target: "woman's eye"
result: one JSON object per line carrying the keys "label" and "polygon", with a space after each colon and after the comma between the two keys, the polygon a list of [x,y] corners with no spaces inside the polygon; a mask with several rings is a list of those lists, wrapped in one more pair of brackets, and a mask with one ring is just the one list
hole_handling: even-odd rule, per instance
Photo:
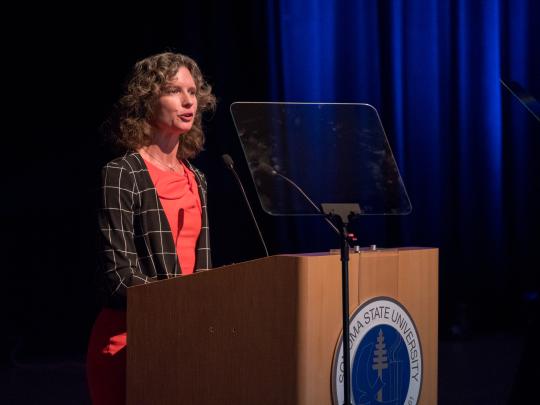
{"label": "woman's eye", "polygon": [[[178,88],[167,88],[163,91],[167,94],[174,94],[181,93],[182,91],[182,89]],[[188,94],[192,96],[196,96],[196,90],[187,90]]]}

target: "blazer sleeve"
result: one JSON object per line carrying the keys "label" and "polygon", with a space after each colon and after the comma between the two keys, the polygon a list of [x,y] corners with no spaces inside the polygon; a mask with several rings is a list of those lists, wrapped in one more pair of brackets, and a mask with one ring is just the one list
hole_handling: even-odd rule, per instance
{"label": "blazer sleeve", "polygon": [[102,168],[102,185],[101,202],[98,215],[98,219],[101,238],[101,265],[106,292],[110,295],[127,297],[127,287],[148,283],[153,280],[141,273],[138,266],[138,257],[136,251],[134,239],[134,214],[135,198],[138,197],[134,175],[127,169],[115,162],[111,162]]}

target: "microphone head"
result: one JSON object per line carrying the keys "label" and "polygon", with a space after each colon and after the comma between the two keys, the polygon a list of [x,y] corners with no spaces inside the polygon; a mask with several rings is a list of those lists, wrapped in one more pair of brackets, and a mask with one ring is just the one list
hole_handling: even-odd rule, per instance
{"label": "microphone head", "polygon": [[258,166],[256,167],[260,170],[264,172],[272,175],[276,175],[277,173],[277,172],[273,167],[268,164],[263,162],[259,162]]}
{"label": "microphone head", "polygon": [[223,153],[222,158],[225,164],[229,169],[233,169],[234,165],[234,161],[233,160],[229,154],[224,154]]}

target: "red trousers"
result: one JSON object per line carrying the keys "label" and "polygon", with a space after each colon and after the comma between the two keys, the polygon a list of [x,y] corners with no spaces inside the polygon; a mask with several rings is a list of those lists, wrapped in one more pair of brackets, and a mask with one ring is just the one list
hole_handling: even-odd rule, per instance
{"label": "red trousers", "polygon": [[87,358],[87,378],[91,397],[93,405],[123,405],[126,401],[126,361],[127,339],[126,312],[121,310],[116,310],[105,308],[99,314],[93,327],[88,347]]}

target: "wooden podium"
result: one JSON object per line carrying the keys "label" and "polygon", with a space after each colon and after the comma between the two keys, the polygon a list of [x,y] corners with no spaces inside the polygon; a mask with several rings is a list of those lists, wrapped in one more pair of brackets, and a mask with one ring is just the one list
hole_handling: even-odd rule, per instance
{"label": "wooden podium", "polygon": [[[127,404],[280,404],[332,404],[331,381],[332,360],[341,330],[341,264],[339,254],[280,255],[227,266],[198,274],[161,281],[128,289],[128,339]],[[349,272],[351,313],[362,303],[376,296],[387,296],[399,301],[407,310],[415,322],[422,345],[423,379],[419,404],[430,405],[437,403],[438,258],[438,250],[426,248],[401,248],[367,251],[350,255]]]}

